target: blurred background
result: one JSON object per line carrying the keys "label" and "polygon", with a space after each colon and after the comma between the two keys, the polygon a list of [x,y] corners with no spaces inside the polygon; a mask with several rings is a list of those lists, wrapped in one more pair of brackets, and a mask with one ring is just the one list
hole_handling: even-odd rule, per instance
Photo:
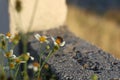
{"label": "blurred background", "polygon": [[[68,14],[67,18],[66,25],[68,25],[70,30],[74,33],[76,34],[76,36],[80,37],[95,45],[96,45],[106,51],[113,54],[114,55],[119,58],[120,58],[120,0],[67,0],[68,8]],[[0,26],[0,32],[6,32],[10,29],[8,27],[9,25],[8,6],[8,1],[6,0],[0,0]]]}
{"label": "blurred background", "polygon": [[66,23],[69,27],[70,30],[77,36],[82,38],[95,45],[96,45],[106,51],[113,54],[115,57],[120,58],[120,0],[67,0],[68,8],[68,14]]}

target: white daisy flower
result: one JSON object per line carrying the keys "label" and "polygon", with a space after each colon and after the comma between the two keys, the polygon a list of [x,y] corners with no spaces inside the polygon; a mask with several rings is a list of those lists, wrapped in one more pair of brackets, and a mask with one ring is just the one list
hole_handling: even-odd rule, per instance
{"label": "white daisy flower", "polygon": [[34,60],[34,57],[29,54],[31,53],[28,52],[23,54],[22,53],[19,57],[22,61],[26,61],[30,59],[29,58],[32,60]]}
{"label": "white daisy flower", "polygon": [[15,62],[19,64],[22,63],[26,63],[26,61],[21,60],[18,56],[16,59],[15,57]]}
{"label": "white daisy flower", "polygon": [[44,42],[48,43],[50,42],[46,39],[49,37],[45,36],[42,36],[38,34],[35,34],[34,36],[40,43],[44,43]]}
{"label": "white daisy flower", "polygon": [[9,31],[7,34],[6,32],[6,38],[8,39],[12,39],[16,36],[14,35],[12,35]]}
{"label": "white daisy flower", "polygon": [[34,57],[29,55],[31,54],[28,52],[27,55],[31,58],[29,59],[34,60]]}
{"label": "white daisy flower", "polygon": [[63,38],[58,36],[58,37],[55,38],[51,37],[52,41],[53,39],[54,45],[61,46],[61,47],[65,45],[65,40],[64,42]]}
{"label": "white daisy flower", "polygon": [[13,55],[13,50],[8,51],[10,52],[5,53],[5,55],[4,56],[8,58],[16,58],[16,55]]}
{"label": "white daisy flower", "polygon": [[28,69],[33,69],[34,72],[37,72],[39,70],[40,66],[38,62],[34,62],[34,63],[28,65]]}

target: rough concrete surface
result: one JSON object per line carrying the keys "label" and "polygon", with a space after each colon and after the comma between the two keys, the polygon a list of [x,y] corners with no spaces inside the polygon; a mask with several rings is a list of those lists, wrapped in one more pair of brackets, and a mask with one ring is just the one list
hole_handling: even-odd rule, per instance
{"label": "rough concrete surface", "polygon": [[[61,28],[49,30],[45,32],[37,32],[41,34],[46,34],[50,36],[50,35],[55,36],[62,36],[66,42],[66,45],[63,47],[52,56],[48,62],[50,65],[53,71],[54,72],[56,73],[59,79],[60,80],[91,80],[91,76],[94,74],[98,75],[99,79],[100,80],[120,80],[120,60],[116,59],[111,55],[110,54],[105,52],[99,48],[95,47],[97,46],[92,45],[84,40],[83,40],[79,38],[75,37],[75,35],[70,32],[69,31],[66,27],[61,27]],[[38,52],[38,42],[35,42],[35,40],[32,35],[30,39],[30,48],[29,46],[30,51],[34,50],[34,51]],[[34,32],[33,34],[35,34]],[[33,54],[35,54],[34,52]]]}

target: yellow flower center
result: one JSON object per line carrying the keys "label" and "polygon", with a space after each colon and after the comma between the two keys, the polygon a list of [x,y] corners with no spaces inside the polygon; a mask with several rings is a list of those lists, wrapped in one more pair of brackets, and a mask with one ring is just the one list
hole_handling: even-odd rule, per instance
{"label": "yellow flower center", "polygon": [[59,46],[63,41],[62,37],[59,37],[59,35],[56,39],[56,42]]}
{"label": "yellow flower center", "polygon": [[15,67],[14,63],[10,63],[9,65],[10,69],[14,69]]}
{"label": "yellow flower center", "polygon": [[7,34],[6,32],[6,36],[11,37],[11,33],[9,31]]}
{"label": "yellow flower center", "polygon": [[39,39],[40,42],[45,42],[46,38],[47,37],[41,36]]}
{"label": "yellow flower center", "polygon": [[14,44],[18,44],[18,43],[20,39],[20,38],[19,34],[15,34],[15,35],[11,40]]}
{"label": "yellow flower center", "polygon": [[59,46],[61,42],[59,39],[56,39],[56,42]]}
{"label": "yellow flower center", "polygon": [[39,67],[40,66],[38,62],[34,62],[33,65],[35,67]]}
{"label": "yellow flower center", "polygon": [[19,59],[14,60],[17,62],[15,63],[20,63],[22,61]]}
{"label": "yellow flower center", "polygon": [[47,65],[46,63],[44,66],[45,69],[48,69],[49,67],[48,63]]}
{"label": "yellow flower center", "polygon": [[4,55],[8,58],[11,57],[11,53],[9,52]]}

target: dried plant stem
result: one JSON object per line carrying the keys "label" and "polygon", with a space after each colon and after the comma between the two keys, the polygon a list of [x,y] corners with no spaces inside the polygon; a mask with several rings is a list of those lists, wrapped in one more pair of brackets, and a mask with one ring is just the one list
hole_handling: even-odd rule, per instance
{"label": "dried plant stem", "polygon": [[24,25],[21,18],[21,14],[17,12],[16,12],[15,8],[12,4],[11,0],[9,1],[9,5],[10,5],[12,9],[11,9],[13,12],[13,16],[12,16],[15,22],[15,25],[19,27],[16,29],[19,29],[19,31],[22,31],[20,27],[21,26],[25,27],[24,26]]}
{"label": "dried plant stem", "polygon": [[31,28],[33,25],[36,13],[38,4],[39,2],[39,0],[36,0],[34,6],[33,10],[30,21],[29,23],[27,32],[29,32]]}

